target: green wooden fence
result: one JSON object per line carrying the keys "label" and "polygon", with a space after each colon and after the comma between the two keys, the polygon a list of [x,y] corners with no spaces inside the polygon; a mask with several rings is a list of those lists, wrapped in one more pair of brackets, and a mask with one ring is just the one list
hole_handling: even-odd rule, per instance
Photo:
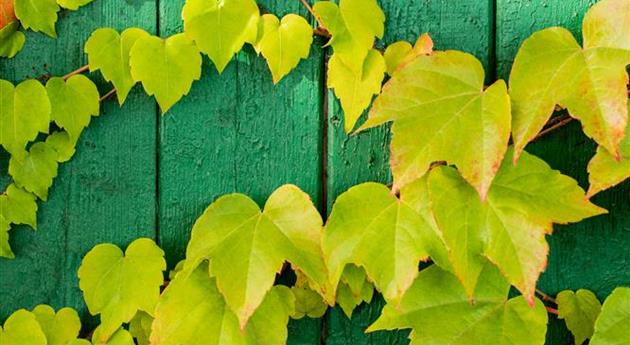
{"label": "green wooden fence", "polygon": [[[75,277],[82,256],[96,243],[111,242],[124,246],[137,237],[155,238],[166,251],[170,266],[182,258],[192,224],[205,207],[220,195],[233,192],[245,193],[262,203],[273,190],[284,183],[295,183],[308,193],[325,214],[336,196],[352,185],[366,181],[388,181],[388,131],[385,127],[348,138],[343,132],[340,104],[325,87],[325,62],[328,49],[313,48],[309,59],[275,87],[265,64],[250,48],[239,54],[220,77],[206,58],[202,80],[194,84],[190,94],[162,118],[154,101],[136,88],[122,108],[110,100],[82,137],[74,160],[61,166],[48,202],[41,204],[37,233],[21,227],[12,231],[11,243],[18,258],[12,261],[0,259],[0,320],[4,320],[12,310],[44,303],[78,308],[86,320],[90,320]],[[387,16],[385,44],[402,39],[413,41],[423,32],[430,32],[438,49],[458,49],[473,53],[483,62],[490,80],[508,77],[512,59],[520,43],[534,31],[553,25],[565,26],[578,35],[583,14],[595,0],[379,0]],[[596,196],[594,202],[611,210],[610,214],[570,226],[557,227],[552,237],[549,267],[540,281],[540,288],[553,295],[563,289],[590,288],[603,298],[616,286],[630,283],[630,182]],[[29,32],[26,47],[15,59],[0,61],[0,78],[16,81],[46,75],[62,75],[86,63],[82,45],[94,29],[107,26],[119,29],[136,26],[163,36],[182,31],[180,11],[184,0],[98,0],[76,12],[64,12],[57,26],[59,38],[55,40]],[[364,336],[363,329],[378,316],[383,301],[376,297],[372,304],[361,306],[350,321],[336,308],[322,320],[301,320],[290,324],[290,344],[406,344],[406,332],[379,332]],[[576,123],[530,146],[529,150],[586,186],[586,164],[596,149],[591,141],[584,137]],[[262,0],[262,7],[279,15],[295,11],[309,18],[298,0]],[[571,340],[563,324],[552,319],[547,344],[571,344]],[[7,156],[0,152],[0,184],[6,185]],[[100,80],[102,92],[109,88]]]}

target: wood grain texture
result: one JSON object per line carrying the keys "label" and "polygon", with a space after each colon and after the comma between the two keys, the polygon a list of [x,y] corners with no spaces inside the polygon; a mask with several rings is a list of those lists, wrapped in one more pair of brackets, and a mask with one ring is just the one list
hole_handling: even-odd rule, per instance
{"label": "wood grain texture", "polygon": [[[421,33],[428,32],[432,37],[438,50],[456,49],[468,52],[476,56],[486,67],[491,66],[492,54],[491,50],[493,9],[491,1],[468,0],[448,1],[418,0],[414,1],[398,0],[379,0],[387,18],[384,40],[377,45],[382,46],[400,40],[414,42]],[[389,125],[369,130],[350,137],[343,132],[343,113],[333,93],[329,92],[328,119],[327,203],[329,210],[335,198],[350,187],[356,184],[369,181],[376,181],[386,183],[392,179],[389,169]],[[331,345],[398,344],[408,344],[407,332],[379,332],[367,335],[362,334],[366,327],[377,318],[383,305],[382,297],[376,297],[372,304],[360,307],[349,321],[338,308],[329,313],[328,318],[326,343]]]}
{"label": "wood grain texture", "polygon": [[[274,87],[265,60],[254,53],[250,46],[245,47],[220,75],[205,55],[202,79],[194,84],[190,94],[160,119],[159,186],[160,223],[159,228],[161,245],[167,252],[170,266],[183,257],[192,225],[206,207],[221,195],[238,192],[249,195],[262,206],[269,195],[282,184],[291,183],[297,185],[312,197],[316,205],[321,205],[322,145],[322,77],[323,51],[315,44],[308,60],[300,62],[299,66]],[[290,344],[318,344],[320,340],[321,320],[304,319],[290,324]],[[180,12],[184,1],[160,1],[160,26],[163,37],[183,30]],[[281,1],[268,0],[259,2],[264,10],[280,16],[289,13],[298,13],[309,18],[299,1]]]}
{"label": "wood grain texture", "polygon": [[[548,237],[550,252],[548,268],[539,281],[539,288],[549,294],[554,295],[565,289],[587,288],[594,291],[602,301],[616,287],[630,285],[630,208],[630,183],[626,182],[614,188],[601,193],[593,198],[593,202],[609,210],[610,214],[586,220],[570,226],[556,226],[554,234]],[[522,41],[537,30],[552,26],[562,26],[572,31],[581,43],[581,23],[585,13],[596,0],[575,0],[571,1],[559,0],[497,0],[497,55],[498,59],[497,74],[507,77],[514,57]],[[579,123],[573,123],[528,146],[525,150],[542,158],[554,168],[576,179],[585,190],[588,186],[587,163],[595,152],[596,145],[582,133]],[[564,322],[553,319],[548,330],[547,344],[554,345],[574,344]]]}
{"label": "wood grain texture", "polygon": [[[14,310],[22,307],[31,308],[40,303],[49,303],[55,307],[70,306],[77,308],[83,317],[87,314],[76,276],[77,269],[84,254],[96,244],[109,241],[124,246],[137,237],[155,237],[155,144],[156,112],[155,103],[136,90],[121,110],[115,101],[106,102],[99,118],[95,118],[78,143],[76,156],[69,162],[61,165],[47,202],[41,203],[38,214],[39,230],[35,233],[23,227],[12,230],[11,243],[16,252],[16,260],[0,260],[0,319],[4,319]],[[63,75],[85,64],[87,59],[83,53],[83,44],[94,29],[105,25],[120,29],[130,26],[137,26],[153,32],[156,27],[156,7],[154,1],[136,1],[98,0],[76,12],[63,11],[57,26],[59,38],[54,40],[38,33],[28,32],[25,49],[14,60],[0,59],[0,76],[15,82],[44,75]],[[6,183],[6,154],[1,165],[2,181]],[[112,88],[100,82],[101,93]]]}

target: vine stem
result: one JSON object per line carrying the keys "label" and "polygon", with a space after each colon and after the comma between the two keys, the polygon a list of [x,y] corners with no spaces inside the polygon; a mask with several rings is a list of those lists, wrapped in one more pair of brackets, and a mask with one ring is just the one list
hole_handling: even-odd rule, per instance
{"label": "vine stem", "polygon": [[557,120],[548,122],[552,124],[551,126],[541,131],[540,133],[536,135],[532,141],[535,141],[541,138],[562,127],[568,124],[574,120],[575,119],[571,117],[567,115]]}
{"label": "vine stem", "polygon": [[104,95],[99,99],[99,102],[102,102],[106,100],[112,96],[116,93],[116,89],[112,89]]}
{"label": "vine stem", "polygon": [[557,305],[557,303],[555,299],[542,291],[538,289],[536,289],[536,294],[538,294],[540,296],[541,300],[546,302],[550,302]]}
{"label": "vine stem", "polygon": [[548,313],[556,315],[560,314],[559,313],[557,309],[549,307],[545,307]]}
{"label": "vine stem", "polygon": [[307,0],[300,0],[301,2],[313,17],[314,17],[318,24],[318,29],[317,27],[314,31],[315,34],[320,36],[329,37],[331,36],[329,32],[325,26],[320,16],[316,13],[308,2]]}
{"label": "vine stem", "polygon": [[66,80],[75,75],[81,74],[89,70],[89,65],[85,65],[67,74],[62,77],[65,81]]}

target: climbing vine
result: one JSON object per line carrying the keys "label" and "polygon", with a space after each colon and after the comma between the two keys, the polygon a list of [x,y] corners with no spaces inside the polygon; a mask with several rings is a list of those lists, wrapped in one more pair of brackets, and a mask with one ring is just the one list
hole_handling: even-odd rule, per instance
{"label": "climbing vine", "polygon": [[[164,252],[150,239],[135,240],[124,252],[112,243],[97,246],[84,257],[78,276],[88,309],[102,321],[89,337],[94,344],[184,344],[281,344],[286,341],[289,318],[321,317],[328,306],[340,305],[348,316],[359,303],[370,300],[376,287],[388,303],[379,319],[367,331],[410,328],[414,344],[479,344],[488,339],[519,345],[544,344],[548,312],[563,318],[579,344],[590,338],[592,345],[630,344],[630,288],[619,287],[603,304],[588,290],[561,292],[555,299],[537,290],[536,284],[547,263],[549,247],[546,241],[555,224],[573,223],[608,212],[590,202],[589,197],[630,177],[630,138],[628,134],[628,66],[630,62],[630,0],[601,0],[584,16],[582,45],[564,28],[550,28],[535,33],[523,43],[515,59],[509,84],[500,80],[486,87],[483,66],[473,55],[458,51],[435,51],[431,37],[424,33],[415,43],[395,42],[382,51],[373,48],[375,40],[383,37],[385,17],[376,0],[319,1],[312,6],[302,0],[318,25],[315,30],[303,16],[262,14],[253,0],[187,0],[182,10],[184,32],[162,39],[139,28],[94,30],[84,47],[89,64],[61,77],[12,83],[0,80],[0,144],[10,155],[8,174],[14,179],[0,198],[0,257],[14,257],[8,238],[11,224],[27,224],[36,229],[37,199],[46,200],[59,164],[71,159],[76,144],[92,117],[100,115],[100,103],[115,94],[120,105],[138,82],[166,115],[200,78],[203,55],[207,56],[220,74],[246,43],[266,60],[274,83],[278,83],[309,54],[314,34],[326,37],[333,52],[327,64],[327,82],[342,104],[346,132],[362,131],[393,121],[391,151],[392,187],[370,182],[352,187],[338,197],[326,223],[304,191],[288,184],[273,192],[262,209],[245,194],[225,195],[210,205],[194,225],[184,260],[165,278]],[[570,120],[551,116],[558,106],[581,123],[585,134],[600,145],[588,167],[590,187],[586,193],[575,181],[524,150],[529,142]],[[32,311],[21,310],[11,315],[0,332],[0,345],[90,344],[79,337],[80,323],[74,310],[39,306]],[[54,0],[15,1],[15,14],[24,26],[53,35],[58,5]],[[115,88],[101,97],[94,83],[82,73],[99,71]],[[290,270],[296,274],[294,286],[277,285],[277,274]],[[58,1],[59,5],[73,9],[90,1]],[[364,123],[359,118],[372,105]],[[419,262],[433,263],[419,271]],[[509,295],[512,286],[520,293]]]}

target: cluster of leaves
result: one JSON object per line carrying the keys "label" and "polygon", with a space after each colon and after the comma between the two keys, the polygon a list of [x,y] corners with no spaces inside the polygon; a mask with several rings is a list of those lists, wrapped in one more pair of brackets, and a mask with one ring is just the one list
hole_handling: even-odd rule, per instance
{"label": "cluster of leaves", "polygon": [[81,7],[90,3],[95,0],[0,0],[0,56],[10,58],[14,57],[23,48],[25,41],[25,34],[19,31],[20,26],[26,29],[30,29],[36,32],[42,32],[51,37],[56,38],[56,34],[55,25],[58,19],[58,13],[63,9],[75,11]]}

